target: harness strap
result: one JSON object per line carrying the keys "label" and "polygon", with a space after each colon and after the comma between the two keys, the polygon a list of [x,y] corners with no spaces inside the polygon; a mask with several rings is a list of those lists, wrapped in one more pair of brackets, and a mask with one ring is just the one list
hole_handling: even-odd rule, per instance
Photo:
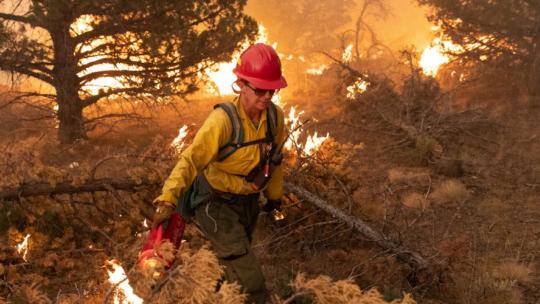
{"label": "harness strap", "polygon": [[230,119],[232,124],[232,133],[229,142],[223,146],[219,148],[218,154],[216,160],[221,162],[231,155],[240,148],[251,145],[265,143],[272,143],[277,133],[277,111],[275,105],[271,102],[266,114],[267,118],[267,122],[266,137],[246,142],[243,142],[244,138],[244,132],[242,123],[237,109],[234,103],[230,102],[226,102],[224,103],[216,104],[213,109],[221,108],[226,112]]}

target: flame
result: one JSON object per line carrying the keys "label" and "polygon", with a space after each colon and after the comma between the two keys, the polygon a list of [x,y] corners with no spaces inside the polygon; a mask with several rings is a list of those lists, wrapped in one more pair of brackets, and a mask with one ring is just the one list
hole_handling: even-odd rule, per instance
{"label": "flame", "polygon": [[351,85],[346,88],[347,92],[346,98],[350,99],[355,99],[358,94],[360,94],[364,93],[369,85],[369,83],[359,78]]}
{"label": "flame", "polygon": [[306,142],[304,143],[299,142],[299,138],[302,132],[302,128],[299,128],[301,115],[305,112],[301,111],[297,113],[296,107],[292,106],[286,119],[286,123],[288,126],[289,130],[292,130],[287,141],[284,146],[285,149],[292,150],[297,146],[303,153],[309,156],[316,152],[321,145],[329,138],[329,133],[325,136],[318,136],[317,131],[312,135],[307,134]]}
{"label": "flame", "polygon": [[109,283],[115,286],[117,285],[114,296],[114,303],[138,304],[142,304],[144,302],[141,298],[134,294],[133,289],[130,285],[124,270],[114,259],[106,262],[114,271],[107,270],[109,278],[108,279]]}
{"label": "flame", "polygon": [[272,102],[277,105],[283,108],[284,104],[282,104],[281,96],[278,91],[277,93],[272,96]]}
{"label": "flame", "polygon": [[[425,48],[422,53],[419,64],[423,71],[425,75],[434,77],[436,76],[441,65],[448,63],[450,61],[450,57],[446,53],[450,51],[456,53],[460,53],[464,51],[464,48],[449,41],[444,41],[439,38],[435,38],[430,46]],[[472,44],[470,47],[474,47]]]}
{"label": "flame", "polygon": [[308,74],[315,75],[322,75],[323,73],[328,67],[327,65],[321,65],[318,67],[310,68],[306,70],[307,75]]}
{"label": "flame", "polygon": [[419,64],[422,69],[424,74],[428,76],[436,76],[441,65],[445,64],[449,62],[449,57],[443,53],[443,51],[440,46],[436,46],[430,47],[425,48],[422,54],[420,59]]}
{"label": "flame", "polygon": [[28,243],[29,237],[32,235],[28,234],[27,234],[22,242],[16,246],[17,248],[17,252],[20,256],[22,253],[22,257],[24,261],[27,261],[27,255],[29,246]]}
{"label": "flame", "polygon": [[[232,85],[237,78],[232,71],[236,66],[242,51],[250,45],[249,41],[245,41],[241,47],[241,51],[234,53],[231,61],[229,62],[219,64],[210,70],[206,71],[208,77],[212,82],[208,88],[207,86],[207,91],[212,94],[223,95],[233,95]],[[259,24],[257,37],[255,43],[268,43],[268,36],[266,28],[261,24]],[[275,42],[272,47],[276,48],[277,44]]]}
{"label": "flame", "polygon": [[316,130],[315,133],[311,136],[308,135],[306,142],[303,148],[304,153],[308,155],[310,155],[318,149],[329,137],[329,133],[326,134],[326,136],[318,136]]}
{"label": "flame", "polygon": [[170,145],[174,148],[177,153],[180,153],[182,150],[185,144],[184,140],[187,135],[187,125],[183,125],[179,130],[179,132],[176,138],[172,141]]}
{"label": "flame", "polygon": [[300,123],[300,117],[304,112],[302,111],[297,114],[296,113],[296,109],[293,105],[289,111],[288,118],[285,119],[286,123],[289,127],[289,130],[291,130],[289,137],[284,145],[284,149],[292,150],[297,142],[299,141],[299,138],[301,134],[301,129],[299,128],[298,127]]}
{"label": "flame", "polygon": [[350,62],[352,58],[352,53],[353,45],[351,44],[349,44],[345,49],[342,55],[342,58],[345,63]]}

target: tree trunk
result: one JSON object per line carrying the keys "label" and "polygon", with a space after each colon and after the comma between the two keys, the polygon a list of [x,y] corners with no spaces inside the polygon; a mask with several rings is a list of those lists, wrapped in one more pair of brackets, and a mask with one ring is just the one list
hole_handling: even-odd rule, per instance
{"label": "tree trunk", "polygon": [[536,37],[534,43],[532,55],[532,61],[529,72],[528,77],[528,89],[530,96],[536,98],[540,98],[540,24],[537,29]]}
{"label": "tree trunk", "polygon": [[59,139],[62,144],[69,144],[75,142],[76,140],[86,138],[83,115],[83,107],[79,92],[81,85],[80,80],[77,74],[77,60],[75,57],[75,42],[70,35],[69,31],[71,20],[60,21],[51,28],[50,31],[54,49],[54,67],[53,71],[58,107],[57,117],[59,121]]}
{"label": "tree trunk", "polygon": [[59,139],[62,144],[69,144],[74,142],[77,140],[86,138],[86,134],[84,124],[82,112],[82,108],[78,102],[72,100],[78,100],[78,95],[74,96],[62,98],[57,97],[59,106],[57,115],[59,122],[59,128],[58,132]]}

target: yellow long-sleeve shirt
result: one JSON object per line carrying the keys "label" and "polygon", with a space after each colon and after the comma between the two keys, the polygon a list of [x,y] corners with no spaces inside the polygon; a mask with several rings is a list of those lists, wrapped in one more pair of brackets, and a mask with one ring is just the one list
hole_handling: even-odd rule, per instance
{"label": "yellow long-sleeve shirt", "polygon": [[[251,145],[240,148],[227,158],[220,162],[216,161],[219,148],[223,146],[229,142],[233,128],[231,120],[223,109],[219,108],[212,111],[195,136],[191,145],[182,152],[177,163],[164,184],[161,195],[153,201],[164,201],[176,204],[179,198],[193,182],[197,174],[202,171],[209,183],[214,189],[224,192],[239,194],[250,194],[255,192],[244,178],[260,161],[260,145]],[[266,109],[262,114],[257,127],[252,123],[238,99],[236,105],[244,131],[244,142],[265,138],[267,129],[266,116]],[[265,196],[271,200],[280,199],[283,193],[283,170],[281,165],[275,169],[269,182],[264,190]],[[277,132],[275,141],[280,147],[286,136],[283,110],[277,105]]]}

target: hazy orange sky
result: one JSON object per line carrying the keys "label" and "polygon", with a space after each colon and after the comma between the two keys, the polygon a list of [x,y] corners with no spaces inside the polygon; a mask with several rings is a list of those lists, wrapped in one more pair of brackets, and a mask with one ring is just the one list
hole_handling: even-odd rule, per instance
{"label": "hazy orange sky", "polygon": [[[370,24],[376,32],[380,40],[395,50],[400,50],[413,44],[419,52],[427,46],[428,46],[434,35],[431,29],[432,25],[427,21],[426,14],[427,10],[418,6],[415,0],[386,0],[385,2],[389,9],[389,14],[384,20],[369,20]],[[264,7],[266,0],[249,0],[245,11],[256,19],[260,19],[264,13],[264,9],[257,11],[253,7]],[[6,84],[10,83],[10,79],[6,73],[0,72],[0,84]],[[352,12],[351,17],[355,19],[361,8],[351,8]],[[44,91],[43,83],[35,83],[34,86],[39,86],[35,90]],[[279,37],[281,33],[271,33],[271,36]],[[347,27],[352,29],[354,26],[353,21]],[[363,0],[356,0],[357,3],[361,4]],[[5,9],[4,4],[1,9]],[[24,83],[28,85],[29,81]]]}
{"label": "hazy orange sky", "polygon": [[[433,37],[431,30],[432,24],[428,22],[426,17],[427,9],[424,7],[418,7],[416,0],[383,0],[389,9],[389,15],[383,20],[369,20],[369,22],[377,33],[382,41],[395,50],[401,49],[406,46],[414,45],[420,50],[429,45]],[[253,9],[256,7],[264,7],[265,0],[249,0],[247,5],[246,12],[257,20],[262,18],[264,11]],[[271,33],[270,35],[279,37],[280,33]],[[364,2],[361,0],[356,0],[359,6]],[[353,12],[351,17],[356,18],[356,14]],[[353,22],[348,28],[354,28]],[[354,9],[359,13],[360,7]]]}

